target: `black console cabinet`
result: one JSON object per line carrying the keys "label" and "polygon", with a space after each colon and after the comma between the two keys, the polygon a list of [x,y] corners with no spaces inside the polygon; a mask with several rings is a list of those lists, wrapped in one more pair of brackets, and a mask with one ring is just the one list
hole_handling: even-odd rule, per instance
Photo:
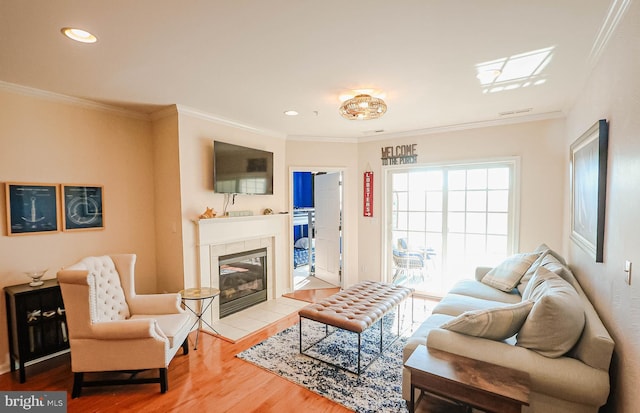
{"label": "black console cabinet", "polygon": [[11,371],[16,371],[16,361],[19,366],[20,383],[24,383],[26,379],[25,372],[25,363],[39,359],[69,349],[69,344],[64,307],[59,285],[56,279],[45,280],[43,285],[36,287],[31,287],[28,283],[4,288],[6,304]]}

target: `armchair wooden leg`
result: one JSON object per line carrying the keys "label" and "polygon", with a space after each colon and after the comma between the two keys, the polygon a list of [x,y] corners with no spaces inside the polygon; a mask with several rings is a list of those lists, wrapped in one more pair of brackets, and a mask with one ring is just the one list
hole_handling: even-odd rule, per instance
{"label": "armchair wooden leg", "polygon": [[83,373],[81,372],[78,372],[74,373],[74,381],[72,393],[72,398],[76,398],[80,396],[83,382]]}
{"label": "armchair wooden leg", "polygon": [[160,382],[161,392],[162,394],[166,393],[168,389],[168,385],[167,368],[160,368],[159,370],[160,378]]}
{"label": "armchair wooden leg", "polygon": [[188,337],[187,337],[182,344],[183,354],[186,355],[189,353],[189,346]]}

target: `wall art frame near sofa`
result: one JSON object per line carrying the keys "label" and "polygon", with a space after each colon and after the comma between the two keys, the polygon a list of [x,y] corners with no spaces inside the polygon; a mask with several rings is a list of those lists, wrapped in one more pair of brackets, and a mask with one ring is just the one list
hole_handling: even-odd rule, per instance
{"label": "wall art frame near sofa", "polygon": [[63,223],[62,227],[63,231],[104,230],[104,189],[102,185],[62,184],[62,213]]}
{"label": "wall art frame near sofa", "polygon": [[59,232],[59,184],[35,183],[5,182],[5,187],[7,230],[7,236],[52,233]]}
{"label": "wall art frame near sofa", "polygon": [[604,236],[605,222],[608,145],[608,132],[609,126],[606,119],[600,119],[570,145],[570,174],[571,196],[571,239],[594,258],[595,262],[602,263],[604,252]]}

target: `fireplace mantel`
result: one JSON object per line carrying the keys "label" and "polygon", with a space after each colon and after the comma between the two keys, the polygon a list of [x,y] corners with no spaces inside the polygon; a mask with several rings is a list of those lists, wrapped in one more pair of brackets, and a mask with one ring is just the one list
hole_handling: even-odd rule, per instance
{"label": "fireplace mantel", "polygon": [[198,245],[207,245],[225,243],[254,238],[260,238],[266,235],[273,235],[284,231],[286,225],[288,220],[288,214],[277,214],[273,215],[263,215],[202,219],[195,221],[198,228]]}
{"label": "fireplace mantel", "polygon": [[[289,222],[287,213],[286,214],[266,215],[202,219],[194,222],[197,226],[197,243],[199,262],[200,287],[217,287],[218,256],[265,247],[268,252],[267,275],[267,300],[274,299],[291,290],[292,277],[290,273],[289,262],[288,234]],[[214,309],[208,318],[213,322],[219,320],[218,311]],[[214,302],[212,306],[217,309],[218,303]]]}

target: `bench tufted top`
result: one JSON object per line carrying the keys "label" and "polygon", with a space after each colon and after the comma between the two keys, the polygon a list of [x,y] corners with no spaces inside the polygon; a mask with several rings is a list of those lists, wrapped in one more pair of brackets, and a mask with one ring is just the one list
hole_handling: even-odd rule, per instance
{"label": "bench tufted top", "polygon": [[299,316],[360,334],[364,331],[412,293],[412,289],[385,283],[370,281],[363,281],[347,289],[341,291],[316,303],[303,307],[299,312]]}

